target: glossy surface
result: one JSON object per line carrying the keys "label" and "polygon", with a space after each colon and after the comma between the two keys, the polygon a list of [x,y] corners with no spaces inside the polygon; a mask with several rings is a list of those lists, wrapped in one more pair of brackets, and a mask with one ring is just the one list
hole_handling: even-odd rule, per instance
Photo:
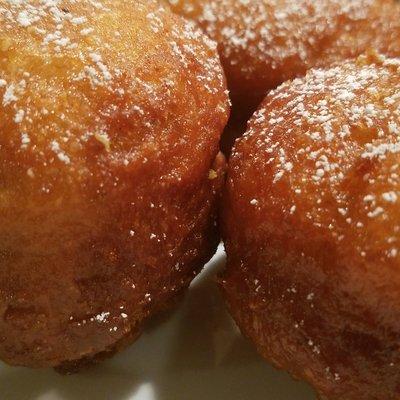
{"label": "glossy surface", "polygon": [[397,399],[400,394],[400,357],[398,351],[400,340],[400,276],[399,272],[400,210],[400,146],[400,60],[375,56],[359,58],[356,62],[341,63],[327,70],[311,69],[306,77],[286,83],[268,95],[252,119],[247,134],[237,142],[230,162],[222,222],[228,257],[228,264],[222,284],[231,312],[245,335],[253,340],[261,354],[275,364],[312,383],[325,398],[347,400],[382,400]]}
{"label": "glossy surface", "polygon": [[223,177],[224,161],[217,157],[219,139],[228,115],[228,102],[223,75],[214,44],[192,25],[162,8],[154,1],[82,1],[40,0],[18,1],[0,0],[0,358],[11,364],[31,366],[59,366],[69,369],[94,357],[103,358],[132,341],[139,333],[142,321],[177,297],[209,259],[217,246],[216,203]]}

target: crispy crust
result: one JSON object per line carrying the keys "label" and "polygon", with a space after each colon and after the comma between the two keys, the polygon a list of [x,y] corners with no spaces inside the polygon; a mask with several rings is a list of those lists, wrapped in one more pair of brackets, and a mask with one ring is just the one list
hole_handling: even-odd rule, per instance
{"label": "crispy crust", "polygon": [[309,381],[318,391],[322,398],[340,400],[381,400],[397,399],[400,394],[400,295],[399,253],[400,183],[399,173],[400,159],[400,61],[377,56],[336,65],[327,70],[313,69],[303,78],[286,83],[268,95],[252,119],[247,133],[237,143],[230,161],[222,221],[223,233],[228,256],[228,265],[221,283],[229,308],[242,331],[255,343],[260,353],[277,366],[289,371],[296,377]]}
{"label": "crispy crust", "polygon": [[63,0],[14,2],[0,1],[0,358],[11,364],[35,367],[74,365],[81,359],[90,360],[97,355],[111,353],[135,338],[144,320],[168,303],[187,286],[215,250],[218,240],[215,220],[218,195],[223,179],[223,161],[217,156],[219,138],[228,116],[228,102],[223,75],[214,44],[190,23],[172,15],[153,1],[100,0],[80,2]]}

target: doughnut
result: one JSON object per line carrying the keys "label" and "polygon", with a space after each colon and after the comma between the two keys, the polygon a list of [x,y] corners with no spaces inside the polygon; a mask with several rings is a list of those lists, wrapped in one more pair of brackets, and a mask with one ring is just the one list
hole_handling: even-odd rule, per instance
{"label": "doughnut", "polygon": [[[233,104],[232,119],[233,131],[237,126],[242,134],[248,120],[268,92],[287,80],[304,75],[310,67],[327,67],[334,62],[357,57],[371,48],[390,56],[400,56],[400,7],[392,0],[217,0],[168,0],[173,11],[197,22],[211,38],[219,43],[219,51],[226,74]],[[230,130],[226,139],[228,148],[238,134]]]}
{"label": "doughnut", "polygon": [[400,397],[400,273],[400,95],[400,59],[371,54],[354,60],[338,62],[327,69],[313,68],[303,77],[285,83],[268,94],[250,121],[247,133],[236,142],[229,165],[222,220],[222,228],[227,254],[227,266],[219,280],[229,309],[244,335],[252,341],[263,356],[277,367],[289,371],[294,377],[308,381],[315,387],[322,399],[335,400],[394,400]]}
{"label": "doughnut", "polygon": [[175,302],[216,249],[219,239],[216,224],[216,213],[226,162],[218,153],[220,136],[228,118],[229,101],[224,77],[215,44],[196,27],[152,0],[89,0],[85,1],[49,0],[0,1],[0,359],[9,364],[30,367],[55,367],[62,371],[70,371],[113,354],[137,338],[146,320]]}

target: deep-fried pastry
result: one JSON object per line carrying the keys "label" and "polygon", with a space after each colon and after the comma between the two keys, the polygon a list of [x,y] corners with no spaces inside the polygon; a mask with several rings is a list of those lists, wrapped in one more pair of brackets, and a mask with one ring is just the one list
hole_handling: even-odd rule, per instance
{"label": "deep-fried pastry", "polygon": [[335,65],[328,69],[311,69],[306,76],[284,84],[269,94],[250,122],[248,131],[236,144],[230,162],[222,223],[228,258],[227,268],[222,279],[222,287],[230,310],[244,334],[254,342],[261,354],[277,366],[312,384],[324,399],[347,400],[394,400],[400,397],[400,251],[400,60],[375,56]]}
{"label": "deep-fried pastry", "polygon": [[36,367],[51,366],[68,368],[114,352],[137,336],[143,322],[178,296],[213,253],[217,245],[216,206],[223,173],[223,160],[217,157],[219,138],[227,119],[228,103],[223,74],[214,43],[190,23],[164,9],[155,1],[100,0],[92,1],[34,0],[18,1],[0,0],[0,359],[12,364]]}

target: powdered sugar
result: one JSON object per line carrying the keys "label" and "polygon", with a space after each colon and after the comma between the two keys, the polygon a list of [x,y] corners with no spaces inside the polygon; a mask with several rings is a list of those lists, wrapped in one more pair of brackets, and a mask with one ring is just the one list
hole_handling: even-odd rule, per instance
{"label": "powdered sugar", "polygon": [[[397,172],[400,153],[400,136],[397,128],[400,120],[400,85],[397,78],[400,72],[399,62],[376,55],[360,57],[357,61],[338,64],[329,69],[315,69],[308,72],[306,76],[284,84],[269,95],[254,116],[245,137],[238,142],[233,158],[239,155],[242,142],[253,141],[255,146],[253,158],[269,166],[272,185],[289,185],[293,194],[293,200],[286,211],[293,216],[293,210],[303,209],[303,217],[310,220],[315,227],[327,229],[339,243],[345,239],[346,226],[362,231],[369,219],[386,221],[390,218],[395,222],[396,218],[390,216],[400,194],[400,177]],[[355,168],[362,168],[363,163],[374,163],[373,173],[366,173],[361,178],[369,189],[362,199],[362,207],[354,208],[355,198],[349,196],[345,189],[346,183],[355,172]],[[386,253],[392,258],[398,255],[391,243]],[[313,200],[305,210],[304,196],[309,196]],[[368,249],[359,247],[359,252],[364,258],[368,253]],[[335,216],[330,209],[335,202],[337,212]],[[388,234],[396,236],[394,230]]]}

